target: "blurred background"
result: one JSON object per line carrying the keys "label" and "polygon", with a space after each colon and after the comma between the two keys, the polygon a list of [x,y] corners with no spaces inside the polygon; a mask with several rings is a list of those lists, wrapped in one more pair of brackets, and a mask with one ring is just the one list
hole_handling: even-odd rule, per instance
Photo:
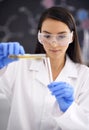
{"label": "blurred background", "polygon": [[[80,1],[76,0],[31,0],[0,0],[0,42],[18,41],[19,42],[24,46],[26,52],[29,53],[34,53],[36,42],[36,30],[38,22],[40,15],[45,9],[55,5],[64,7],[69,9],[73,15],[76,21],[78,34],[82,53],[82,57],[84,64],[88,65],[89,67],[89,7],[88,0],[84,0]],[[6,98],[5,95],[0,94],[0,130],[5,130],[6,128],[10,109]]]}

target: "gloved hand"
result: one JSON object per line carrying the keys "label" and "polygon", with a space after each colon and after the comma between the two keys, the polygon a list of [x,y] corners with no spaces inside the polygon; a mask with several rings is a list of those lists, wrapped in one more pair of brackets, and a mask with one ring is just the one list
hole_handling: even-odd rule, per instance
{"label": "gloved hand", "polygon": [[61,110],[61,111],[65,112],[73,102],[74,100],[74,96],[73,98],[74,91],[72,86],[65,82],[52,82],[52,83],[48,85],[48,87],[52,93],[52,95],[54,95],[55,96]]}
{"label": "gloved hand", "polygon": [[6,43],[0,43],[0,69],[12,62],[15,61],[19,60],[16,58],[17,59],[12,59],[7,56],[12,55],[24,54],[25,52],[23,47],[17,42],[8,42]]}

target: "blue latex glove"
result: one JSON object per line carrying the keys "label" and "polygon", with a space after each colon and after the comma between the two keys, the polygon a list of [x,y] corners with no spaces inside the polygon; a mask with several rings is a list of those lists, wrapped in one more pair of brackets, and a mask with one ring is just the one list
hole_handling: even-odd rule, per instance
{"label": "blue latex glove", "polygon": [[16,58],[17,59],[12,59],[7,56],[12,55],[24,54],[25,52],[23,47],[17,42],[8,42],[6,43],[0,43],[0,69],[12,62],[15,61],[19,60]]}
{"label": "blue latex glove", "polygon": [[54,95],[55,96],[60,107],[61,111],[65,112],[73,102],[74,100],[74,96],[73,98],[74,92],[73,87],[67,83],[65,82],[52,82],[52,83],[48,85],[48,87],[52,93],[52,95]]}

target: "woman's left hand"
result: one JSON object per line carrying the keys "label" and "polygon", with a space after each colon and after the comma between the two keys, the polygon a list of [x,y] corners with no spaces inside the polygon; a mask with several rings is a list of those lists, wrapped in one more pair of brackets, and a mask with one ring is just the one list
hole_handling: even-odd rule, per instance
{"label": "woman's left hand", "polygon": [[69,84],[65,82],[52,82],[52,83],[48,85],[48,87],[52,93],[52,95],[54,95],[60,107],[61,111],[65,112],[70,106],[73,102],[74,101],[74,97],[73,94],[74,96],[74,91],[73,87]]}

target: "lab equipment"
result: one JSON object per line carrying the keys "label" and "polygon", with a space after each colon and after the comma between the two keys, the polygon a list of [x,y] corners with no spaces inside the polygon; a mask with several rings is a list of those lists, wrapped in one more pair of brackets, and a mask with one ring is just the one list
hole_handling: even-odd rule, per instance
{"label": "lab equipment", "polygon": [[21,59],[35,59],[40,60],[45,58],[47,56],[44,54],[26,54],[22,55],[20,54],[18,55],[9,55],[8,57],[12,59],[16,58]]}

